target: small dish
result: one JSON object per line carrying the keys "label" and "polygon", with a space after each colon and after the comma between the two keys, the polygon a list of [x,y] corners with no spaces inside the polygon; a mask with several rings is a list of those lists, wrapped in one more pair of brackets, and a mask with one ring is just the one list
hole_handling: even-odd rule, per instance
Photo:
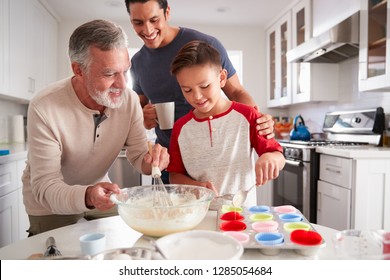
{"label": "small dish", "polygon": [[192,230],[189,231],[171,234],[167,235],[156,240],[156,242],[161,250],[163,251],[165,256],[170,260],[235,260],[240,259],[243,253],[243,246],[238,240],[228,235],[219,232],[203,230]]}

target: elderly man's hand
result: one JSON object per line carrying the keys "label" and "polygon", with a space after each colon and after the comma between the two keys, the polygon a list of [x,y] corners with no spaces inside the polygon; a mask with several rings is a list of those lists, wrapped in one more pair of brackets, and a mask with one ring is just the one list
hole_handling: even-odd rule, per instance
{"label": "elderly man's hand", "polygon": [[85,202],[87,207],[92,209],[95,208],[102,211],[107,210],[113,207],[114,203],[110,200],[110,196],[113,192],[114,193],[120,194],[120,189],[118,185],[107,182],[101,182],[91,186],[89,186],[86,191],[85,196]]}

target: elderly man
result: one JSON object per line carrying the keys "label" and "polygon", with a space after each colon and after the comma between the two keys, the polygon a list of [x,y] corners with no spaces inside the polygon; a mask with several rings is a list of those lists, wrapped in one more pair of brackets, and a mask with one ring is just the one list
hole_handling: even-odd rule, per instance
{"label": "elderly man", "polygon": [[137,95],[126,87],[126,76],[131,64],[127,49],[127,38],[121,27],[111,22],[103,20],[95,20],[79,26],[70,37],[69,46],[69,55],[74,75],[49,86],[32,99],[28,111],[28,122],[29,148],[27,164],[23,177],[23,199],[30,221],[29,236],[59,227],[75,223],[83,217],[87,219],[116,214],[114,205],[109,198],[110,194],[120,192],[119,186],[110,182],[107,172],[121,150],[125,148],[128,160],[137,170],[145,174],[150,174],[152,164],[162,169],[166,168],[169,162],[167,149],[155,144],[151,156],[148,152],[147,140],[143,123],[143,113]]}

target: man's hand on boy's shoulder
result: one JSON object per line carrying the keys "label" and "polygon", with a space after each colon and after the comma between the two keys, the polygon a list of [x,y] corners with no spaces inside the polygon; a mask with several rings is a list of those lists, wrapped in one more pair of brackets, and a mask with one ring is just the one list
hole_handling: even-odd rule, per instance
{"label": "man's hand on boy's shoulder", "polygon": [[[261,114],[260,119],[259,117],[256,121],[257,125],[256,128],[258,132],[259,135],[265,135],[267,139],[269,139],[274,138],[275,134],[274,133],[274,121],[272,116],[268,114]],[[258,106],[256,104],[255,109],[258,110]]]}

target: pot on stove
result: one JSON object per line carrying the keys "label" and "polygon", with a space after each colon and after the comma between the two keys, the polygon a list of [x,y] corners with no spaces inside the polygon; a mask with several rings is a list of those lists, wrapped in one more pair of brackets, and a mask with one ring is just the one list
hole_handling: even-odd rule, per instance
{"label": "pot on stove", "polygon": [[311,137],[310,138],[310,133],[306,126],[305,125],[304,121],[301,115],[299,115],[295,117],[294,122],[294,128],[291,130],[290,135],[290,139],[293,140],[309,141]]}

